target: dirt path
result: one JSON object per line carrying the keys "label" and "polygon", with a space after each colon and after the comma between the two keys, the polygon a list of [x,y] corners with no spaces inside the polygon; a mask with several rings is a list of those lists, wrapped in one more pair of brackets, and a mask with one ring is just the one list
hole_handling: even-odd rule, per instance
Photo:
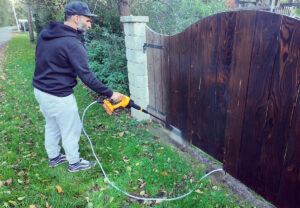
{"label": "dirt path", "polygon": [[5,49],[7,46],[7,42],[0,45],[0,80],[5,80],[3,69],[3,65],[5,57],[4,58],[4,53]]}
{"label": "dirt path", "polygon": [[22,36],[22,34],[12,33],[12,31],[10,30],[6,30],[0,29],[0,32],[6,32],[6,35],[0,35],[0,80],[5,80],[5,75],[3,70],[3,66],[5,58],[4,54],[7,47],[9,41],[12,37],[21,36]]}
{"label": "dirt path", "polygon": [[4,73],[3,74],[3,69],[4,55],[3,54],[5,49],[7,45],[7,43],[11,38],[13,30],[14,27],[3,27],[5,28],[0,28],[0,78],[1,80],[5,80]]}

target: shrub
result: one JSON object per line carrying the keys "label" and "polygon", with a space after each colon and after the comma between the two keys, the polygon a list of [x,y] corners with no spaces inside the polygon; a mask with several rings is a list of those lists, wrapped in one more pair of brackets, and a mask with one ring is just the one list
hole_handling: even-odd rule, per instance
{"label": "shrub", "polygon": [[127,94],[129,93],[128,86],[128,79],[126,62],[125,47],[124,38],[111,33],[109,33],[107,29],[96,26],[91,32],[87,38],[91,37],[89,36],[95,37],[96,32],[99,37],[85,43],[89,57],[89,61],[91,70],[100,81],[111,88],[115,91],[121,92]]}

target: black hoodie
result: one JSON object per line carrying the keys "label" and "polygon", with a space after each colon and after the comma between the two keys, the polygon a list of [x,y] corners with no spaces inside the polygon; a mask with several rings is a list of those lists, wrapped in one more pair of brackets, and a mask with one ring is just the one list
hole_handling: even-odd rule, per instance
{"label": "black hoodie", "polygon": [[36,53],[36,65],[32,85],[37,89],[56,96],[63,97],[67,96],[73,93],[73,87],[75,87],[77,83],[76,77],[78,76],[88,87],[99,94],[111,97],[113,93],[111,89],[102,84],[92,73],[89,68],[87,53],[82,43],[78,38],[77,30],[60,22],[52,22],[42,30],[37,40]]}

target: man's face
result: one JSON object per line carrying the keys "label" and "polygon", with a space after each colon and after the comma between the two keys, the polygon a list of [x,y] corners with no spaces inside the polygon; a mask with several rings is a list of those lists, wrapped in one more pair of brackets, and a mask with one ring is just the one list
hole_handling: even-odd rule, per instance
{"label": "man's face", "polygon": [[91,21],[90,17],[84,16],[79,16],[79,21],[77,25],[77,31],[81,34],[85,35],[87,32],[91,27]]}

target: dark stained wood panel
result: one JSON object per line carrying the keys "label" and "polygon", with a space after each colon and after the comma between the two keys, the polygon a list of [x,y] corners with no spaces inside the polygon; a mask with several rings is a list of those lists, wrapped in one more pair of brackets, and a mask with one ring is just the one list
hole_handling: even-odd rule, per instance
{"label": "dark stained wood panel", "polygon": [[192,44],[191,49],[191,62],[189,75],[188,98],[188,106],[187,134],[187,138],[191,144],[195,139],[196,141],[198,137],[196,131],[198,128],[197,120],[199,112],[197,111],[201,110],[198,107],[200,100],[198,94],[201,89],[201,85],[202,79],[200,75],[201,60],[200,59],[201,56],[198,54],[202,53],[203,37],[200,32],[201,28],[200,29],[201,25],[199,21],[192,25],[191,26],[191,32],[193,37],[191,41]]}
{"label": "dark stained wood panel", "polygon": [[215,125],[214,129],[215,135],[214,134],[215,145],[215,158],[223,163],[226,122],[229,94],[229,86],[230,76],[232,65],[232,57],[234,41],[234,36],[236,23],[236,13],[231,13],[229,12],[224,14],[218,14],[218,38],[217,61],[217,74],[215,94],[215,105],[214,109],[215,117],[214,115]]}
{"label": "dark stained wood panel", "polygon": [[273,78],[271,90],[268,103],[268,111],[265,122],[264,131],[265,137],[262,146],[259,165],[262,170],[258,174],[258,180],[264,182],[259,184],[266,199],[271,200],[275,198],[277,193],[273,191],[278,189],[285,156],[287,150],[286,148],[290,130],[294,104],[296,98],[298,85],[296,77],[297,73],[295,66],[296,61],[293,53],[295,41],[293,41],[293,28],[291,28],[289,24],[290,20],[284,17],[282,25],[281,34],[279,39],[280,47],[278,50],[277,56],[275,60]]}
{"label": "dark stained wood panel", "polygon": [[[277,155],[285,155],[279,159],[283,159],[283,168],[281,172],[281,179],[279,185],[279,189],[277,193],[276,205],[280,207],[293,208],[299,207],[300,203],[300,127],[300,102],[299,98],[300,88],[300,59],[299,61],[300,53],[300,21],[296,22],[293,18],[284,17],[282,22],[281,39],[280,38],[281,46],[281,51],[279,60],[281,82],[276,93],[277,96],[282,95],[278,100],[279,103],[289,102],[285,107],[285,113],[288,115],[282,115],[282,118],[278,119],[278,120],[283,122],[277,131],[284,131],[284,137],[285,145],[283,151],[281,146],[275,146],[273,151],[281,150],[283,153]],[[290,127],[288,133],[285,132],[288,130],[282,128],[288,125]],[[276,136],[282,134],[282,132],[276,132]],[[279,142],[282,138],[278,138]],[[281,119],[285,117],[285,120]]]}
{"label": "dark stained wood panel", "polygon": [[229,92],[229,97],[228,102],[226,126],[225,139],[225,149],[223,165],[225,170],[235,177],[237,176],[239,154],[240,152],[240,146],[242,131],[247,90],[249,73],[251,62],[252,51],[255,28],[256,16],[256,12],[250,11],[246,11],[242,12],[236,12],[236,21],[235,32],[233,33],[234,39],[234,43],[232,55],[231,73],[230,77]]}
{"label": "dark stained wood panel", "polygon": [[[265,186],[273,175],[266,178],[262,176],[262,172],[269,168],[267,167],[262,167],[260,164],[263,148],[266,147],[268,140],[268,132],[266,131],[267,121],[266,119],[270,112],[270,95],[274,70],[274,65],[277,53],[278,55],[280,27],[282,16],[269,13],[258,12],[256,20],[256,27],[254,37],[254,43],[252,53],[247,96],[246,101],[246,105],[244,117],[243,128],[238,168],[238,178],[244,183],[258,192],[258,193],[268,197],[270,193],[265,193]],[[275,176],[273,180],[275,181]]]}
{"label": "dark stained wood panel", "polygon": [[[170,78],[171,76],[169,87],[170,85],[170,106],[171,112],[168,119],[172,124],[181,130],[184,135],[186,133],[187,123],[187,113],[188,87],[188,83],[190,67],[190,62],[191,44],[190,40],[191,30],[189,27],[188,29],[181,33],[177,35],[169,37],[169,58]],[[185,42],[185,44],[181,44]]]}
{"label": "dark stained wood panel", "polygon": [[196,51],[197,53],[192,55],[192,59],[191,64],[193,67],[190,73],[190,84],[194,84],[189,87],[191,91],[191,106],[189,106],[190,111],[189,116],[192,120],[193,127],[190,130],[189,134],[193,144],[215,157],[216,157],[216,145],[217,141],[215,127],[216,129],[216,120],[214,119],[216,114],[216,90],[218,47],[218,17],[215,15],[204,19],[199,24],[192,26],[193,30],[198,31],[198,34],[193,32],[193,47],[192,51]]}
{"label": "dark stained wood panel", "polygon": [[179,52],[180,42],[177,36],[170,36],[169,39],[169,61],[170,81],[169,79],[170,92],[169,96],[168,96],[170,104],[169,108],[170,110],[170,114],[168,115],[168,119],[171,123],[173,125],[178,127],[179,129],[180,119],[183,119],[182,112],[180,112],[182,107],[181,105],[182,93],[181,89],[178,88],[178,83],[183,80],[181,80],[180,71],[180,59]]}

